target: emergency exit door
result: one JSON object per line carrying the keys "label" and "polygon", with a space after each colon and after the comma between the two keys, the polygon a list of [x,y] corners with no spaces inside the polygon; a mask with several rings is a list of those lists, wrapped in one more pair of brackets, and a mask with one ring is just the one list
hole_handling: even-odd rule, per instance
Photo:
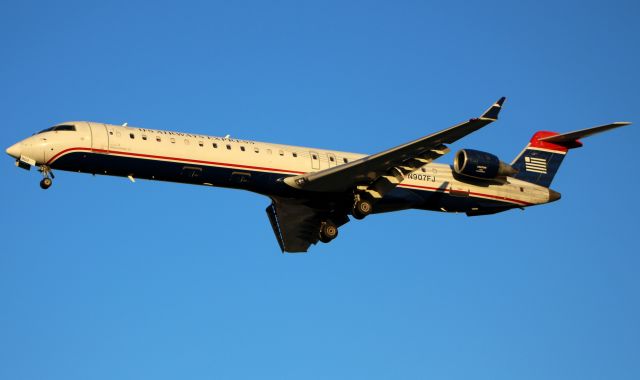
{"label": "emergency exit door", "polygon": [[312,169],[320,169],[320,161],[318,153],[313,151],[310,151],[310,155],[312,167]]}
{"label": "emergency exit door", "polygon": [[327,154],[328,162],[328,166],[331,167],[337,166],[336,165],[336,160],[337,162],[335,155],[331,153],[329,153]]}

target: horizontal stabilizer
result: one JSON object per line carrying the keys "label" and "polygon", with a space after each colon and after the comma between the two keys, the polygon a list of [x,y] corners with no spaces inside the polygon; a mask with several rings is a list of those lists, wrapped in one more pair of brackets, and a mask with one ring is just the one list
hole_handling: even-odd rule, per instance
{"label": "horizontal stabilizer", "polygon": [[581,144],[576,140],[599,133],[631,124],[630,122],[616,122],[609,124],[585,129],[556,135],[538,138],[540,139],[537,140],[569,147],[569,148],[581,146]]}
{"label": "horizontal stabilizer", "polygon": [[535,133],[525,148],[516,159],[512,162],[511,166],[518,171],[514,178],[539,185],[545,187],[549,187],[567,153],[571,149],[583,146],[579,139],[610,130],[631,124],[628,122],[616,122],[609,124],[562,134],[548,131],[539,131]]}

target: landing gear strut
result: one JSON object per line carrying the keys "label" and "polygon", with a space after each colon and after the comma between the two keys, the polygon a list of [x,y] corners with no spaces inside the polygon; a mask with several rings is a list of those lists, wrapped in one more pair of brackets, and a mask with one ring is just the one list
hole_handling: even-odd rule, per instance
{"label": "landing gear strut", "polygon": [[333,222],[329,221],[324,221],[326,222],[322,222],[320,230],[320,236],[319,238],[321,242],[326,243],[330,242],[331,241],[337,237],[338,233],[338,228]]}
{"label": "landing gear strut", "polygon": [[54,176],[51,170],[48,166],[44,165],[40,166],[39,171],[43,174],[44,178],[40,181],[40,187],[45,190],[49,188],[52,184],[52,180]]}
{"label": "landing gear strut", "polygon": [[369,215],[373,210],[373,206],[372,202],[367,199],[362,198],[357,195],[352,211],[352,215],[357,219],[362,219]]}

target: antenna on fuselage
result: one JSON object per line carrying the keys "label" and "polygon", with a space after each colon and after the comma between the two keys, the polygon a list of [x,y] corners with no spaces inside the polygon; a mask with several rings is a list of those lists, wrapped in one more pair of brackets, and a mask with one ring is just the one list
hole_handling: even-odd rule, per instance
{"label": "antenna on fuselage", "polygon": [[126,122],[121,125],[126,127],[128,124],[127,122]]}
{"label": "antenna on fuselage", "polygon": [[230,138],[230,134],[228,134],[223,138],[228,139]]}

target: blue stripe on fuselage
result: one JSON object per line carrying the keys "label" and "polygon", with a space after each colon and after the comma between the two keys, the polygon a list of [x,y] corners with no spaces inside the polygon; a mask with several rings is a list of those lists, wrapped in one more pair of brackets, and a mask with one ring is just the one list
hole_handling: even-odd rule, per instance
{"label": "blue stripe on fuselage", "polygon": [[[351,194],[332,194],[312,192],[304,192],[286,185],[282,180],[292,174],[234,168],[152,159],[147,159],[100,153],[76,151],[61,156],[50,165],[54,169],[94,174],[126,177],[130,175],[135,178],[201,185],[210,184],[214,186],[241,189],[269,196],[288,197],[307,197],[311,199],[340,198],[350,202]],[[512,203],[470,196],[466,197],[452,196],[445,191],[396,187],[375,205],[376,212],[386,212],[412,208],[436,211],[463,212],[478,208],[502,211],[519,206]]]}

